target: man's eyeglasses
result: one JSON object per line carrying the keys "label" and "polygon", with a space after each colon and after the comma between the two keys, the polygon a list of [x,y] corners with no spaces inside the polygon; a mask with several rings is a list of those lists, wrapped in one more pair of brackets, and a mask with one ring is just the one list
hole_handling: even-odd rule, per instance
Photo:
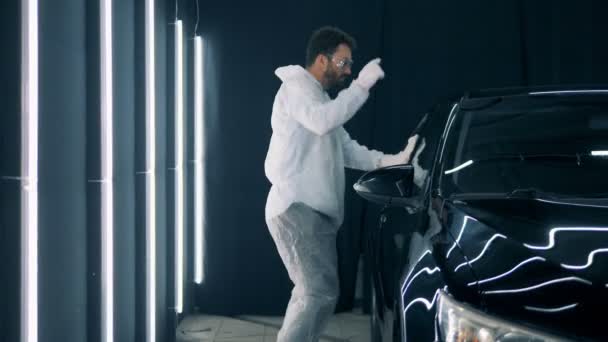
{"label": "man's eyeglasses", "polygon": [[347,67],[350,68],[352,68],[354,62],[352,59],[346,58],[341,59],[337,61],[336,61],[332,55],[327,55],[328,58],[333,61],[338,68],[343,69]]}

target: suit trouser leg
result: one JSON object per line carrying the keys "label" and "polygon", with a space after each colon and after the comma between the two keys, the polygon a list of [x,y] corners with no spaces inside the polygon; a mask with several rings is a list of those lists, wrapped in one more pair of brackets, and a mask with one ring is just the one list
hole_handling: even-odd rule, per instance
{"label": "suit trouser leg", "polygon": [[286,212],[268,221],[268,227],[282,260],[294,285],[281,330],[278,335],[277,342],[316,342],[334,311],[339,293],[339,283],[337,269],[337,262],[336,239],[338,229],[328,217],[305,205],[297,203],[292,205]]}

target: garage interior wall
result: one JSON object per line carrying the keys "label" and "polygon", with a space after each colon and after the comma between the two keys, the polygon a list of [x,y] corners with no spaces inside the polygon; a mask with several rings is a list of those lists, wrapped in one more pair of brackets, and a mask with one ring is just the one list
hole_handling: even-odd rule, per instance
{"label": "garage interior wall", "polygon": [[[270,118],[273,100],[281,82],[272,74],[277,67],[289,64],[303,64],[307,39],[314,29],[324,25],[335,25],[350,33],[358,40],[359,48],[354,54],[354,76],[372,57],[381,56],[387,77],[376,87],[362,111],[346,124],[346,128],[354,139],[367,146],[394,154],[403,148],[410,132],[423,114],[439,102],[458,99],[466,91],[480,88],[585,83],[608,83],[607,45],[602,43],[608,28],[602,17],[607,5],[600,1],[530,1],[467,2],[412,0],[387,0],[340,2],[308,1],[304,3],[291,1],[268,1],[263,4],[233,0],[222,2],[203,2],[201,8],[201,32],[208,43],[206,52],[206,91],[207,196],[209,201],[206,231],[206,281],[196,289],[196,306],[205,312],[220,314],[283,314],[290,294],[291,285],[265,224],[264,207],[270,185],[264,175],[263,165],[271,133]],[[347,310],[353,306],[358,258],[365,240],[365,228],[376,228],[379,208],[365,203],[352,191],[352,185],[362,173],[348,170],[347,175],[346,216],[338,240],[341,288],[338,310]]]}
{"label": "garage interior wall", "polygon": [[[59,0],[52,2],[39,1],[39,134],[38,315],[38,341],[101,341],[101,237],[100,46],[100,1]],[[145,2],[133,0],[112,1],[114,149],[114,341],[144,341],[146,332],[145,223],[146,198],[145,179],[146,124],[145,73]],[[20,340],[21,280],[20,240],[21,140],[21,1],[8,1],[1,4],[1,34],[5,48],[1,54],[0,129],[0,259],[3,265],[0,269],[0,341],[16,341]],[[167,184],[172,180],[167,152],[173,146],[167,137],[167,123],[171,121],[173,110],[167,95],[170,88],[167,82],[173,71],[166,58],[173,50],[167,39],[173,33],[169,23],[174,21],[175,2],[171,0],[155,0],[156,69],[157,201],[156,333],[158,342],[174,340],[177,318],[173,302],[173,286],[170,279],[174,257],[168,239],[173,233],[166,209],[169,205]]]}

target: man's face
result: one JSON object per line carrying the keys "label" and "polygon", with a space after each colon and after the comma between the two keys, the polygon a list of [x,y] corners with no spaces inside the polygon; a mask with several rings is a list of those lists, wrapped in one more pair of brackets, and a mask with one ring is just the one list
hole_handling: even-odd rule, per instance
{"label": "man's face", "polygon": [[327,56],[327,66],[324,75],[324,83],[327,90],[339,87],[343,87],[346,80],[351,74],[352,58],[352,51],[346,44],[340,44],[333,55]]}

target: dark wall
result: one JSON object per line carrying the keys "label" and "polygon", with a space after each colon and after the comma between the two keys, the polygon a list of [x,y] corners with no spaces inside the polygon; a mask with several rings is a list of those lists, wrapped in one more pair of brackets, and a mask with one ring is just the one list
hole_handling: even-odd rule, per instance
{"label": "dark wall", "polygon": [[608,48],[603,37],[608,30],[608,22],[604,19],[602,14],[608,10],[608,2],[596,0],[587,0],[578,2],[561,0],[557,2],[542,1],[538,2],[520,1],[522,10],[524,14],[523,27],[525,33],[522,38],[526,64],[525,73],[527,83],[532,85],[547,84],[582,84],[601,83],[606,84],[608,80],[608,67],[605,62],[608,55]]}
{"label": "dark wall", "polygon": [[[249,1],[205,2],[201,7],[201,32],[207,43],[205,55],[206,89],[207,198],[208,202],[206,241],[207,279],[197,292],[197,304],[203,311],[228,314],[244,313],[283,314],[291,286],[264,222],[264,206],[270,185],[264,176],[263,165],[271,133],[270,118],[273,99],[280,84],[273,72],[276,67],[288,64],[302,64],[306,42],[312,30],[326,24],[339,26],[359,39],[360,49],[355,52],[355,75],[367,61],[376,56],[382,57],[387,76],[373,91],[372,96],[359,114],[345,126],[357,141],[392,154],[402,149],[411,130],[422,114],[438,102],[459,98],[465,91],[479,88],[564,83],[606,83],[608,68],[605,64],[607,50],[602,41],[607,27],[601,15],[606,6],[600,1],[529,2],[525,1],[472,2],[397,0],[356,1],[347,3],[272,1],[260,6]],[[351,186],[361,172],[347,171],[346,218],[338,240],[342,297],[338,308],[347,309],[352,306],[357,259],[365,240],[363,227],[375,227],[378,208],[364,203],[354,193]]]}
{"label": "dark wall", "polygon": [[489,2],[412,1],[388,1],[384,24],[383,49],[382,54],[385,58],[386,78],[378,88],[374,133],[375,141],[390,152],[396,152],[402,149],[413,126],[426,110],[438,101],[460,96],[465,90],[479,88],[521,85],[521,65],[517,1]]}
{"label": "dark wall", "polygon": [[2,121],[0,128],[0,261],[0,302],[3,308],[0,312],[0,341],[14,341],[19,339],[20,313],[20,221],[19,212],[21,196],[21,182],[17,178],[21,173],[20,164],[21,134],[20,130],[21,122],[21,88],[15,85],[20,84],[20,60],[21,56],[20,31],[20,2],[10,1],[0,4],[0,39],[3,43],[4,48],[0,56],[0,117]]}

